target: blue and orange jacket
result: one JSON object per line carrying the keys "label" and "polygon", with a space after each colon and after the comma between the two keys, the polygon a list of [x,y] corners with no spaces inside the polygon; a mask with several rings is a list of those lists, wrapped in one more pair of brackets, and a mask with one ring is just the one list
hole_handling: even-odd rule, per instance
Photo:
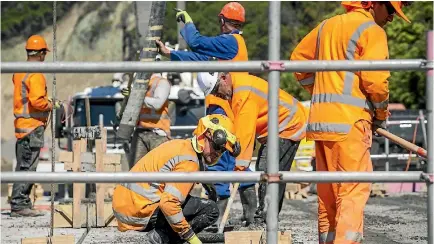
{"label": "blue and orange jacket", "polygon": [[193,23],[187,23],[180,32],[185,41],[192,51],[193,52],[185,51],[171,51],[171,61],[208,61],[213,59],[211,58],[216,58],[219,60],[244,61],[248,60],[248,54],[245,42],[239,30],[235,30],[228,34],[223,34],[213,37],[209,37],[201,35]]}

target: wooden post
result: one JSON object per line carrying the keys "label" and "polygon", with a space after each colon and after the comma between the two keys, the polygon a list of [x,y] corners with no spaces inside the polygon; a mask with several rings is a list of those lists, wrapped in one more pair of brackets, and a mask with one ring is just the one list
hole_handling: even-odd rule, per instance
{"label": "wooden post", "polygon": [[[106,150],[107,130],[103,126],[103,119],[101,114],[100,117],[101,139],[97,139],[95,146],[96,156],[95,154],[96,160],[96,172],[104,172],[104,162],[103,160]],[[96,184],[96,217],[97,227],[101,227],[105,226],[104,209],[105,189],[105,185],[100,183],[101,184]]]}
{"label": "wooden post", "polygon": [[[85,186],[84,183],[74,183],[73,186],[73,228],[81,228],[81,201],[84,195]],[[86,139],[82,138],[82,139],[74,141],[73,150],[74,155],[73,160],[73,166],[72,168],[73,172],[81,172],[81,152],[85,152],[86,151],[87,143]]]}

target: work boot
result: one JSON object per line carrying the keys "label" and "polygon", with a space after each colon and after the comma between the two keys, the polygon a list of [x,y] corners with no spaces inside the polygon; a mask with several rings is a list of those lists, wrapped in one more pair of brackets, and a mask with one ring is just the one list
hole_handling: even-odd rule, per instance
{"label": "work boot", "polygon": [[146,237],[145,244],[169,244],[170,242],[169,238],[165,234],[160,231],[153,229],[146,234]]}
{"label": "work boot", "polygon": [[217,227],[218,229],[222,220],[226,207],[228,203],[229,198],[225,198],[225,199],[218,200],[216,203],[219,211],[219,216],[215,224]]}
{"label": "work boot", "polygon": [[241,189],[239,189],[240,197],[243,209],[243,215],[244,219],[246,222],[246,226],[248,226],[254,222],[255,213],[257,206],[257,199],[256,192],[254,184],[253,186],[247,188]]}
{"label": "work boot", "polygon": [[45,214],[35,209],[25,208],[26,209],[18,210],[12,210],[10,216],[13,217],[35,217],[42,216]]}

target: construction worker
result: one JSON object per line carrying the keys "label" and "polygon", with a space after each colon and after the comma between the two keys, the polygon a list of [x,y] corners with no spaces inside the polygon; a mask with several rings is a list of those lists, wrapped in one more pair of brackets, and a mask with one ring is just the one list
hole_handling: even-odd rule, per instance
{"label": "construction worker", "polygon": [[[196,234],[212,224],[217,220],[219,213],[216,204],[213,200],[190,196],[189,193],[193,187],[194,183],[129,183],[116,186],[113,197],[113,211],[118,223],[118,230],[123,231],[134,230],[147,232],[148,243],[182,243],[186,241],[192,244],[201,243]],[[223,115],[209,115],[200,119],[197,127],[193,133],[193,138],[185,139],[175,139],[162,144],[150,152],[144,157],[132,168],[130,172],[195,172],[203,170],[205,165],[213,165],[226,150],[236,156],[240,151],[239,144],[235,135],[232,121]]]}
{"label": "construction worker", "polygon": [[[198,84],[202,91],[207,95],[211,94],[231,102],[229,103],[234,115],[235,133],[240,140],[242,151],[235,161],[236,169],[240,171],[249,166],[253,152],[256,137],[261,144],[256,165],[256,171],[266,171],[268,123],[268,82],[262,79],[247,73],[214,73],[204,72],[198,74]],[[280,154],[279,167],[279,171],[289,171],[300,141],[305,137],[305,128],[307,117],[305,107],[293,97],[284,91],[280,89],[279,94],[279,156]],[[264,201],[266,190],[266,184],[259,183],[259,205],[255,216],[260,221],[265,221],[266,210]],[[282,206],[286,184],[279,185],[279,212]]]}
{"label": "construction worker", "polygon": [[[245,226],[248,226],[254,222],[254,217],[257,206],[257,198],[256,194],[255,183],[241,183],[239,186],[238,191],[240,195],[241,202],[243,210],[243,216],[240,220],[245,221]],[[206,114],[222,114],[228,117],[231,121],[235,121],[234,115],[228,101],[213,95],[208,95],[206,98]],[[215,183],[214,185],[218,198],[217,204],[220,214],[217,223],[217,227],[220,224],[230,196],[229,183]],[[215,165],[206,167],[208,171],[233,171],[235,167],[235,158],[230,155],[229,152],[225,152]],[[251,171],[249,167],[245,167],[245,171]]]}
{"label": "construction worker", "polygon": [[182,20],[185,24],[180,33],[192,51],[193,52],[183,51],[177,51],[169,50],[164,44],[164,43],[158,40],[156,42],[159,47],[161,54],[169,58],[173,61],[201,61],[220,60],[243,61],[249,60],[245,41],[241,34],[241,29],[245,21],[245,11],[242,5],[236,2],[230,2],[224,6],[218,16],[221,31],[221,35],[211,37],[201,36],[188,13],[185,11],[181,11],[176,14],[176,18]]}
{"label": "construction worker", "polygon": [[[47,97],[47,90],[45,76],[41,73],[15,73],[12,78],[14,85],[14,111],[15,121],[14,121],[16,141],[16,158],[17,162],[15,171],[36,171],[39,160],[40,151],[44,144],[44,132],[50,111],[54,108],[58,108],[62,105],[57,101],[53,101]],[[12,191],[11,202],[11,217],[32,217],[44,215],[33,208],[31,201],[29,197],[33,184],[25,183],[14,183]],[[33,35],[26,41],[27,62],[43,62],[49,49],[44,38],[38,35]]]}
{"label": "construction worker", "polygon": [[[372,132],[379,128],[385,128],[388,111],[389,88],[387,80],[391,73],[387,71],[329,71],[310,73],[295,73],[296,78],[304,88],[312,94],[310,113],[307,129],[307,138],[315,141],[316,171],[348,171],[369,172],[373,170],[370,154],[370,149],[372,142]],[[389,58],[386,33],[383,28],[387,23],[392,21],[396,14],[409,23],[401,7],[408,4],[400,1],[371,2],[367,1],[345,1],[341,3],[348,12],[323,21],[298,44],[291,56],[290,60],[384,60]],[[371,183],[319,183],[317,187],[319,204],[318,213],[319,243],[361,243],[363,236],[363,211],[370,194]]]}
{"label": "construction worker", "polygon": [[[154,73],[150,79],[149,88],[146,94],[137,125],[132,138],[129,165],[130,163],[130,169],[146,154],[159,145],[169,140],[170,132],[169,104],[168,99],[171,87],[171,86],[168,80],[162,77],[161,73]],[[125,96],[129,96],[131,90],[127,87],[121,90],[121,92]]]}

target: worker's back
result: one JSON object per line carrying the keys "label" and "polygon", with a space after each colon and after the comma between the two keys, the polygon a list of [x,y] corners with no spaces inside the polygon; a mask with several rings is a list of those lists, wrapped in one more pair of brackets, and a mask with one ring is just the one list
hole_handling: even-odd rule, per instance
{"label": "worker's back", "polygon": [[[161,202],[166,201],[169,197],[163,196],[166,192],[170,192],[167,188],[168,183],[130,183],[128,184],[122,184],[116,187],[113,196],[113,208],[116,218],[122,222],[120,224],[118,220],[118,229],[122,231],[130,230],[134,229],[139,230],[146,226],[146,222]],[[130,172],[194,172],[199,170],[199,161],[196,153],[193,148],[190,140],[180,140],[176,139],[164,143],[147,154],[134,165]],[[176,187],[189,187],[189,189],[179,189],[179,191],[184,192],[190,191],[192,184],[177,184]],[[130,219],[143,219],[142,224],[132,224]],[[176,214],[177,209],[172,209]]]}
{"label": "worker's back", "polygon": [[[340,141],[345,139],[353,124],[360,119],[371,121],[377,100],[381,102],[388,98],[388,92],[387,79],[390,72],[366,71],[361,72],[337,71],[328,71],[326,72],[316,72],[314,77],[310,77],[313,83],[312,102],[307,130],[308,139],[335,141]],[[312,35],[309,40],[313,47],[317,47],[315,60],[359,60],[388,59],[387,39],[385,31],[375,23],[373,17],[367,10],[358,9],[351,12],[333,17],[324,21],[308,35]],[[294,54],[295,59],[302,60],[299,54]],[[319,37],[315,33],[319,33]]]}

